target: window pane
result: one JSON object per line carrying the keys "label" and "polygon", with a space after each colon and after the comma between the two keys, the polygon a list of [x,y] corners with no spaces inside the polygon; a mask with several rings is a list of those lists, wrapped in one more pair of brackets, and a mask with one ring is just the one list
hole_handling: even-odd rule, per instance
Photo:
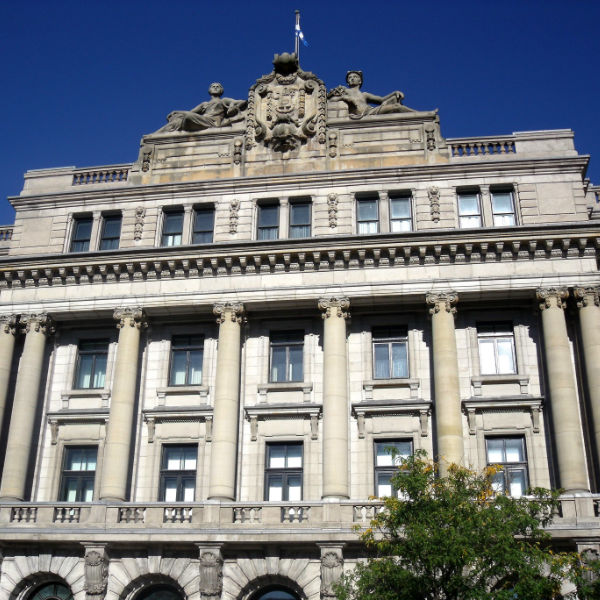
{"label": "window pane", "polygon": [[378,232],[378,222],[358,222],[358,234],[369,234]]}
{"label": "window pane", "polygon": [[494,215],[494,226],[511,226],[515,225],[515,218],[513,214],[508,214],[504,215]]}
{"label": "window pane", "polygon": [[73,502],[77,501],[77,480],[69,478],[66,482],[65,487],[64,501]]}
{"label": "window pane", "polygon": [[474,215],[478,215],[480,214],[478,198],[478,194],[461,194],[458,199],[459,205],[459,213],[461,216]]}
{"label": "window pane", "polygon": [[522,439],[509,439],[511,438],[505,440],[506,454],[506,462],[524,462],[523,449],[523,443]]}
{"label": "window pane", "polygon": [[189,379],[188,383],[191,385],[200,385],[202,382],[202,374],[203,350],[189,350]]}
{"label": "window pane", "polygon": [[391,218],[393,219],[410,218],[411,214],[410,209],[410,198],[406,197],[407,198],[391,198]]}
{"label": "window pane", "polygon": [[302,446],[299,444],[295,444],[287,446],[287,467],[292,468],[302,468]]}
{"label": "window pane", "polygon": [[407,344],[403,342],[401,343],[392,343],[392,377],[397,378],[408,378]]}
{"label": "window pane", "polygon": [[260,228],[258,234],[258,240],[269,240],[278,239],[278,227],[271,228]]}
{"label": "window pane", "polygon": [[376,221],[378,218],[377,203],[377,199],[372,199],[366,200],[359,200],[357,209],[358,213],[358,221]]}
{"label": "window pane", "polygon": [[183,496],[181,500],[185,502],[193,502],[195,497],[195,481],[190,478],[185,478],[183,481]]}
{"label": "window pane", "polygon": [[118,237],[116,238],[103,238],[101,241],[100,246],[100,250],[109,250],[118,249],[119,245],[119,239]]}
{"label": "window pane", "polygon": [[310,203],[294,203],[290,205],[291,209],[290,222],[291,225],[305,225],[310,223]]}
{"label": "window pane", "polygon": [[526,478],[524,469],[515,470],[511,469],[506,473],[508,481],[509,488],[509,492],[512,497],[519,498],[525,493],[527,484],[526,483]]}
{"label": "window pane", "polygon": [[274,445],[269,447],[269,468],[285,468],[285,455],[286,447],[281,445]]}
{"label": "window pane", "polygon": [[288,477],[288,501],[301,501],[302,486],[301,475],[292,475]]}
{"label": "window pane", "polygon": [[187,352],[182,350],[183,351],[173,351],[172,356],[171,376],[170,383],[172,385],[184,385],[186,382],[186,374]]}
{"label": "window pane", "polygon": [[492,194],[492,205],[494,213],[513,213],[512,192],[496,192]]}
{"label": "window pane", "polygon": [[391,221],[391,232],[401,232],[412,231],[412,221],[409,219],[405,219],[401,220],[397,219]]}
{"label": "window pane", "polygon": [[495,352],[493,339],[485,340],[480,339],[479,342],[480,368],[482,374],[496,374]]}
{"label": "window pane", "polygon": [[487,455],[488,463],[493,464],[504,463],[504,441],[501,439],[487,439]]}
{"label": "window pane", "polygon": [[374,346],[374,377],[376,378],[389,379],[390,375],[389,368],[389,343],[376,343]]}
{"label": "window pane", "polygon": [[210,209],[196,209],[195,214],[194,231],[212,231],[214,224],[214,212],[212,208]]}
{"label": "window pane", "polygon": [[85,480],[83,483],[82,492],[82,496],[80,501],[87,502],[93,502],[93,496],[94,480]]}
{"label": "window pane", "polygon": [[107,358],[107,354],[98,354],[96,356],[93,381],[91,387],[96,388],[103,388],[105,383],[105,378]]}
{"label": "window pane", "polygon": [[164,483],[164,502],[177,502],[177,478],[165,478]]}
{"label": "window pane", "polygon": [[91,384],[92,371],[94,359],[94,356],[89,354],[84,354],[79,356],[79,368],[76,386],[83,389],[90,388]]}
{"label": "window pane", "polygon": [[185,470],[196,470],[197,453],[197,449],[194,445],[189,447],[183,447],[183,461],[182,468]]}
{"label": "window pane", "polygon": [[392,454],[390,449],[391,443],[387,442],[378,442],[376,445],[376,466],[392,466],[393,464]]}
{"label": "window pane", "polygon": [[401,459],[409,457],[412,453],[412,442],[408,441],[394,441],[386,443],[388,446],[392,446],[396,452],[395,463],[400,465]]}
{"label": "window pane", "polygon": [[289,381],[303,381],[303,350],[302,346],[295,345],[289,347]]}
{"label": "window pane", "polygon": [[286,346],[273,346],[272,351],[271,382],[284,382],[286,379]]}
{"label": "window pane", "polygon": [[295,225],[290,227],[290,238],[301,238],[310,237],[310,225]]}
{"label": "window pane", "polygon": [[179,470],[182,468],[183,458],[183,449],[180,447],[164,447],[164,454],[165,458],[164,462],[166,470]]}
{"label": "window pane", "polygon": [[259,206],[259,227],[274,227],[278,226],[279,215],[278,214],[278,205],[266,205],[262,206]]}
{"label": "window pane", "polygon": [[[505,485],[505,476],[504,472],[498,472],[493,476],[492,481],[492,489],[494,493],[504,493]],[[494,461],[489,461],[492,462]]]}
{"label": "window pane", "polygon": [[478,216],[471,217],[460,217],[460,228],[474,228],[481,227],[481,218]]}
{"label": "window pane", "polygon": [[183,226],[183,212],[174,212],[172,213],[165,213],[164,221],[163,234],[181,234]]}
{"label": "window pane", "polygon": [[96,467],[97,453],[97,448],[90,448],[85,451],[85,470],[90,471],[95,471]]}
{"label": "window pane", "polygon": [[505,340],[499,339],[497,341],[498,363],[498,373],[502,374],[515,373],[516,371],[515,367],[513,345],[512,340]]}
{"label": "window pane", "polygon": [[380,497],[393,496],[393,490],[391,482],[391,474],[387,473],[377,473],[377,496]]}
{"label": "window pane", "polygon": [[120,233],[121,225],[121,217],[118,216],[114,217],[104,217],[104,225],[103,236],[109,238],[119,237]]}
{"label": "window pane", "polygon": [[274,475],[270,475],[268,481],[268,500],[273,501],[281,501],[283,498],[282,490],[283,486],[283,480],[282,476]]}

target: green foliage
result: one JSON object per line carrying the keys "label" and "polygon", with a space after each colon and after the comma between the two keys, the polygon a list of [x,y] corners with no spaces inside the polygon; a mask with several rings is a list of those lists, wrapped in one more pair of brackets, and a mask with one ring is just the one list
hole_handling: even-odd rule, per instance
{"label": "green foliage", "polygon": [[436,465],[427,460],[425,453],[421,451],[402,461],[393,481],[402,499],[389,497],[384,500],[384,507],[361,536],[370,553],[370,558],[342,579],[337,591],[339,600],[512,600],[519,598],[530,600],[548,600],[561,598],[560,589],[565,578],[573,580],[580,589],[579,598],[598,598],[598,587],[587,595],[585,570],[574,553],[553,553],[550,544],[550,537],[543,529],[552,519],[558,508],[558,492],[541,489],[531,489],[529,497],[517,499],[492,492],[492,479],[498,468],[490,466],[482,475],[452,464],[446,477],[436,477]]}

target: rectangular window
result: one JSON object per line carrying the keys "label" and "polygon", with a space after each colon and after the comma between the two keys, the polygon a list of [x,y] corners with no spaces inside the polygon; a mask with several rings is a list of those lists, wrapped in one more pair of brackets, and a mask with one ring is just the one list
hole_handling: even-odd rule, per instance
{"label": "rectangular window", "polygon": [[397,467],[400,463],[402,459],[409,457],[413,452],[413,443],[409,440],[381,440],[375,442],[375,494],[378,498],[389,496],[398,496],[398,490],[393,487],[392,480],[393,475],[397,472]]}
{"label": "rectangular window", "polygon": [[271,332],[270,339],[271,361],[270,382],[288,382],[303,381],[303,355],[304,331],[289,331],[285,332]]}
{"label": "rectangular window", "polygon": [[303,458],[302,443],[292,443],[290,444],[267,444],[267,450],[265,480],[265,497],[267,501],[302,501]]}
{"label": "rectangular window", "polygon": [[375,328],[372,333],[373,343],[373,375],[375,379],[382,379],[405,378],[409,377],[407,345],[407,333],[406,329],[398,328]]}
{"label": "rectangular window", "polygon": [[159,501],[168,502],[193,502],[195,498],[197,459],[197,445],[163,445],[162,454]]}
{"label": "rectangular window", "polygon": [[182,385],[201,385],[202,381],[203,350],[204,342],[203,336],[196,335],[190,336],[174,336],[171,343],[171,363],[169,381],[169,385],[173,386]]}
{"label": "rectangular window", "polygon": [[403,232],[412,230],[412,213],[411,209],[412,197],[407,194],[399,195],[390,194],[390,230],[393,232]]}
{"label": "rectangular window", "polygon": [[311,202],[307,200],[308,201],[295,201],[290,204],[290,215],[289,238],[308,238],[311,234]]}
{"label": "rectangular window", "polygon": [[92,226],[93,221],[92,217],[81,217],[74,220],[70,251],[73,252],[85,252],[89,251]]}
{"label": "rectangular window", "polygon": [[357,198],[357,230],[358,234],[366,234],[377,233],[379,230],[378,196],[363,197]]}
{"label": "rectangular window", "polygon": [[514,336],[512,324],[477,324],[478,336],[478,342],[480,362],[480,371],[482,375],[493,374],[514,374],[517,372],[515,355]]}
{"label": "rectangular window", "polygon": [[499,465],[503,468],[493,478],[493,488],[496,493],[504,493],[517,498],[523,495],[528,488],[528,473],[524,437],[509,437],[507,438],[487,438],[486,441],[488,465]]}
{"label": "rectangular window", "polygon": [[61,482],[60,501],[71,502],[89,502],[93,501],[97,454],[97,447],[65,447]]}
{"label": "rectangular window", "polygon": [[481,211],[479,193],[477,192],[462,192],[458,194],[458,202],[459,224],[460,228],[474,228],[483,226],[482,225]]}
{"label": "rectangular window", "polygon": [[269,204],[258,204],[258,219],[257,240],[271,240],[278,239],[279,221],[279,205],[274,203]]}
{"label": "rectangular window", "polygon": [[78,352],[78,356],[75,379],[75,388],[80,389],[95,389],[104,388],[106,372],[108,349],[108,340],[86,340],[79,343]]}
{"label": "rectangular window", "polygon": [[164,212],[163,219],[163,227],[161,245],[166,247],[182,245],[182,237],[184,212],[182,209],[177,211]]}
{"label": "rectangular window", "polygon": [[103,217],[101,240],[99,250],[109,250],[118,249],[119,247],[121,228],[121,224],[122,220],[121,215],[109,215]]}
{"label": "rectangular window", "polygon": [[199,207],[194,210],[194,223],[193,228],[192,243],[195,244],[212,243],[213,239],[214,221],[214,208],[212,207]]}
{"label": "rectangular window", "polygon": [[512,226],[516,225],[515,215],[513,194],[511,190],[499,190],[491,192],[492,209],[494,226]]}

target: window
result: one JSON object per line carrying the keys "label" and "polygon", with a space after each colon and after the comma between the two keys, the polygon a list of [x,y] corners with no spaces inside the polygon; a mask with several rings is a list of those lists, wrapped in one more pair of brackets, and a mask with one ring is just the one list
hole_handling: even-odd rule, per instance
{"label": "window", "polygon": [[119,245],[121,228],[121,215],[111,215],[103,217],[102,231],[99,250],[109,250],[118,249]]}
{"label": "window", "polygon": [[492,191],[491,195],[494,226],[513,226],[516,224],[514,207],[513,194],[511,190],[498,190],[496,191]]}
{"label": "window", "polygon": [[77,364],[75,380],[75,389],[96,389],[105,387],[105,380],[108,349],[108,340],[88,340],[79,342]]}
{"label": "window", "polygon": [[373,337],[373,351],[374,379],[406,378],[409,376],[407,346],[407,333],[405,329],[399,328],[375,328],[372,333]]}
{"label": "window", "polygon": [[509,437],[507,438],[486,438],[488,465],[499,465],[503,468],[493,477],[493,488],[496,493],[507,493],[513,497],[521,497],[528,488],[528,478],[524,439],[520,437]]}
{"label": "window", "polygon": [[271,360],[270,382],[286,382],[303,381],[303,355],[304,331],[289,331],[287,332],[272,332],[270,336]]}
{"label": "window", "polygon": [[161,468],[160,495],[159,501],[170,502],[193,502],[195,497],[197,450],[197,445],[165,445],[163,448]]}
{"label": "window", "polygon": [[93,502],[95,471],[96,471],[97,447],[66,447],[65,449],[60,496],[60,501],[73,502]]}
{"label": "window", "polygon": [[83,217],[81,218],[76,218],[74,222],[70,251],[73,252],[85,252],[89,250],[92,226],[92,217]]}
{"label": "window", "polygon": [[163,228],[161,245],[169,247],[181,245],[182,243],[183,220],[184,214],[183,210],[176,211],[165,212],[163,218]]}
{"label": "window", "polygon": [[195,244],[212,243],[213,239],[214,219],[214,208],[212,207],[200,207],[195,209],[194,214],[194,223],[193,228],[192,243]]}
{"label": "window", "polygon": [[391,232],[398,232],[411,231],[412,229],[411,196],[407,194],[390,194],[390,228]]}
{"label": "window", "polygon": [[303,461],[302,444],[297,443],[289,444],[267,444],[267,462],[265,488],[265,496],[267,501],[302,501],[302,467]]}
{"label": "window", "polygon": [[480,371],[482,375],[491,374],[516,374],[516,366],[513,329],[511,324],[478,324],[478,342],[480,362]]}
{"label": "window", "polygon": [[194,335],[190,336],[174,336],[171,343],[171,363],[169,379],[169,385],[201,385],[202,381],[203,350],[204,342],[204,338],[199,335]]}
{"label": "window", "polygon": [[27,596],[28,600],[73,600],[73,596],[69,588],[65,584],[53,582],[55,583],[47,583],[37,588],[32,595]]}
{"label": "window", "polygon": [[279,235],[279,205],[274,203],[269,204],[258,204],[258,219],[257,240],[269,240],[278,239]]}
{"label": "window", "polygon": [[378,196],[370,196],[357,198],[357,230],[359,234],[366,234],[377,233],[379,229],[378,200]]}
{"label": "window", "polygon": [[391,481],[392,477],[397,471],[397,467],[401,462],[401,460],[410,456],[413,452],[413,446],[412,441],[388,440],[375,441],[375,495],[380,498],[394,495],[398,496],[398,490],[394,488]]}
{"label": "window", "polygon": [[458,194],[458,202],[459,224],[460,228],[473,228],[482,226],[481,212],[479,194],[480,193],[474,191],[472,192],[462,192]]}
{"label": "window", "polygon": [[290,217],[289,238],[306,238],[311,236],[311,203],[307,200],[290,202]]}

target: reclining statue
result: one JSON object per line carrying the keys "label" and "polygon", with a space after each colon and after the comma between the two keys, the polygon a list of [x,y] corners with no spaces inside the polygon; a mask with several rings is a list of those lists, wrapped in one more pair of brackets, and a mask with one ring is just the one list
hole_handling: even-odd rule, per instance
{"label": "reclining statue", "polygon": [[247,100],[237,100],[222,97],[224,90],[222,84],[216,82],[211,84],[208,91],[212,99],[202,103],[189,111],[172,111],[167,117],[168,123],[154,133],[161,133],[178,131],[193,132],[215,127],[223,127],[243,118],[243,112],[247,104]]}
{"label": "reclining statue", "polygon": [[[348,72],[346,76],[346,81],[349,87],[339,86],[331,90],[328,94],[328,99],[333,98],[345,102],[348,107],[349,117],[352,119],[359,119],[367,115],[409,112],[415,112],[414,110],[403,105],[402,101],[404,97],[403,93],[399,91],[394,91],[382,97],[366,92],[361,91],[363,80],[363,76],[362,71],[353,70]],[[370,106],[374,104],[377,106]]]}

